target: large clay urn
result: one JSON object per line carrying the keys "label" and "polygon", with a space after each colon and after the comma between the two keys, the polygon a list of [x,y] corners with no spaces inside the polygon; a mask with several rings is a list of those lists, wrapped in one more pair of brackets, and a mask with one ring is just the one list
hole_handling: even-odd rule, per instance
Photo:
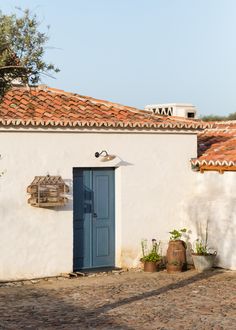
{"label": "large clay urn", "polygon": [[167,251],[167,268],[169,264],[170,265],[177,264],[181,265],[181,269],[182,271],[187,269],[186,254],[186,245],[184,241],[180,240],[171,240],[170,239],[169,244]]}

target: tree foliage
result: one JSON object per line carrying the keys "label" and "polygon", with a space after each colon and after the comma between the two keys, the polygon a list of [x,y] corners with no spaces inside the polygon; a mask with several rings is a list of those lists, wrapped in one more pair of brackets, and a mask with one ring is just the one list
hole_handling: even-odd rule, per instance
{"label": "tree foliage", "polygon": [[207,121],[221,121],[236,120],[236,112],[232,113],[227,116],[210,115],[201,117],[202,120]]}
{"label": "tree foliage", "polygon": [[40,23],[38,20],[36,15],[31,15],[28,9],[21,12],[21,16],[19,17],[15,14],[9,15],[5,15],[0,12],[0,94],[2,94],[11,86],[11,82],[15,79],[20,79],[23,83],[36,84],[39,82],[42,74],[48,74],[51,72],[57,72],[60,70],[54,66],[54,64],[44,62],[45,45],[49,39],[47,34],[38,31]]}

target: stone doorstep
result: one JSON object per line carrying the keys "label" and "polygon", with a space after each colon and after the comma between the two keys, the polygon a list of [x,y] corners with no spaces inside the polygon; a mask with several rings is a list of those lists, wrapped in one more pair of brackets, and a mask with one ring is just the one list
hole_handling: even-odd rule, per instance
{"label": "stone doorstep", "polygon": [[[97,271],[93,270],[85,272],[81,271],[82,272],[76,271],[78,272],[62,273],[57,276],[45,277],[29,279],[23,279],[7,281],[1,281],[0,279],[0,287],[7,287],[20,286],[32,284],[37,284],[44,281],[45,282],[50,282],[58,280],[75,279],[73,278],[84,277],[97,277],[111,275],[121,275],[121,274],[131,270],[131,269],[126,268],[122,269],[123,268],[118,268],[116,269],[112,269],[101,271]],[[141,271],[141,269],[137,269],[134,271]]]}

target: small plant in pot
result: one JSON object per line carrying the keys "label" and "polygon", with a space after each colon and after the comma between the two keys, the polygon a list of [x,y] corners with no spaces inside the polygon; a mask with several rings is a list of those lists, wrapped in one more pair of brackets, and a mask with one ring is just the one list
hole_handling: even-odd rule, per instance
{"label": "small plant in pot", "polygon": [[[178,263],[178,267],[181,268],[181,272],[182,271],[187,269],[186,254],[186,243],[182,240],[181,239],[183,234],[187,232],[187,228],[183,228],[179,230],[175,229],[168,233],[170,233],[171,234],[167,251],[167,271],[170,272],[170,271],[168,271],[169,268],[173,268],[173,263]],[[177,272],[180,270],[176,270]]]}
{"label": "small plant in pot", "polygon": [[199,237],[195,242],[195,246],[193,250],[192,251],[192,255],[194,266],[197,271],[202,272],[208,270],[209,270],[213,267],[216,255],[216,251],[212,251],[207,245],[207,234],[206,237],[205,244]]}
{"label": "small plant in pot", "polygon": [[147,272],[156,272],[161,260],[161,256],[159,252],[160,250],[160,246],[161,242],[160,241],[157,243],[156,239],[152,239],[152,246],[150,250],[148,250],[147,245],[147,240],[142,240],[141,244],[142,250],[142,255],[143,255],[140,261],[142,261],[144,265],[144,271]]}
{"label": "small plant in pot", "polygon": [[167,264],[167,272],[170,273],[182,272],[182,262],[181,262],[177,260],[172,260],[171,262]]}
{"label": "small plant in pot", "polygon": [[217,252],[208,247],[208,220],[207,222],[205,232],[205,236],[204,241],[202,238],[198,238],[193,245],[192,256],[193,262],[196,270],[200,272],[204,271],[209,270],[213,267]]}

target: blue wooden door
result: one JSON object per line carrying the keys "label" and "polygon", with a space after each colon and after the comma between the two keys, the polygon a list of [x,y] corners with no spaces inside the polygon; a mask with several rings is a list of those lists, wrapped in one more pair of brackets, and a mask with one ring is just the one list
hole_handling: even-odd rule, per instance
{"label": "blue wooden door", "polygon": [[73,171],[73,182],[74,236],[74,270],[85,268],[106,267],[115,266],[115,216],[114,193],[114,169],[109,169],[105,168],[101,169],[85,169],[75,168]]}

